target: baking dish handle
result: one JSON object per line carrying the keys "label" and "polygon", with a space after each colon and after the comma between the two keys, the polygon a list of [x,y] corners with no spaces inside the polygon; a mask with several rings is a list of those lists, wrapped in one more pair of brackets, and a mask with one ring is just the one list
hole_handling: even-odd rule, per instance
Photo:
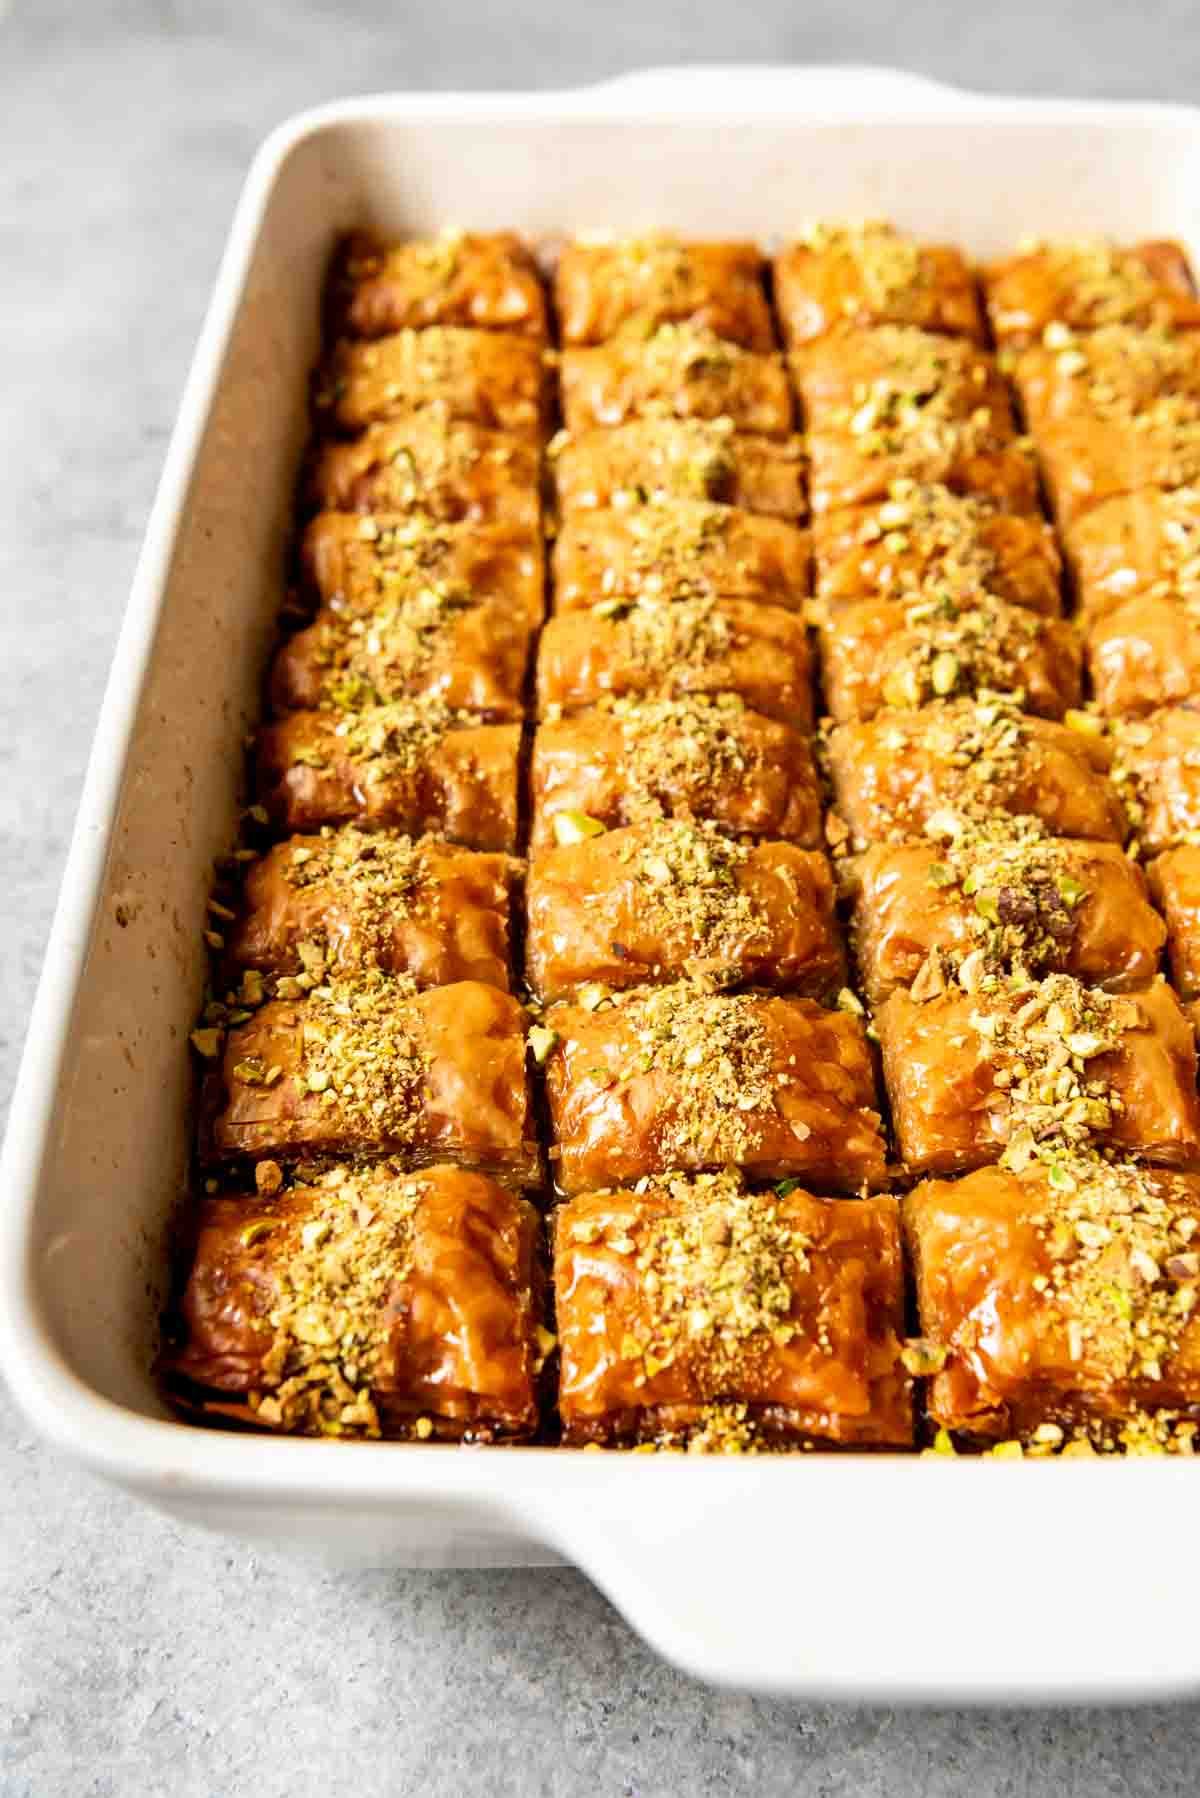
{"label": "baking dish handle", "polygon": [[[1188,1461],[1011,1462],[823,1456],[697,1462],[696,1456],[635,1457],[597,1456],[581,1491],[565,1479],[551,1516],[541,1507],[544,1536],[588,1574],[633,1627],[664,1657],[708,1682],[764,1692],[861,1701],[1033,1703],[1130,1700],[1200,1690],[1200,1647],[1193,1635],[1200,1580],[1185,1544],[1112,1538],[1112,1518],[1126,1516],[1150,1527],[1156,1514],[1179,1517],[1197,1470]],[[886,1473],[887,1511],[882,1510],[875,1473]]]}
{"label": "baking dish handle", "polygon": [[684,109],[707,115],[750,106],[759,112],[793,112],[799,109],[818,115],[825,107],[843,113],[848,105],[865,112],[890,114],[958,110],[974,101],[971,94],[907,71],[864,65],[711,65],[699,64],[636,70],[577,91],[574,98],[610,109],[614,103],[649,111],[659,108]]}

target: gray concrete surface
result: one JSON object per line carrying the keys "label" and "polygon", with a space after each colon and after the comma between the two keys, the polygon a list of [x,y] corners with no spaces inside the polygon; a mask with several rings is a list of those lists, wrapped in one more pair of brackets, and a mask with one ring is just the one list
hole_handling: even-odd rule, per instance
{"label": "gray concrete surface", "polygon": [[[349,90],[572,83],[648,62],[727,59],[890,61],[984,88],[1195,99],[1200,92],[1200,19],[1186,0],[1134,10],[1114,0],[996,8],[855,0],[690,0],[370,6],[358,0],[0,2],[0,950],[0,1125],[4,1118],[107,663],[175,405],[239,181],[257,138],[290,110]],[[794,1706],[708,1692],[656,1662],[581,1578],[566,1572],[332,1578],[176,1528],[55,1464],[6,1410],[0,1443],[0,1792],[7,1798],[94,1794],[301,1798],[320,1793],[680,1798],[719,1793],[1000,1797],[1190,1794],[1200,1786],[1200,1710],[1189,1706],[1122,1712],[915,1714]],[[896,1520],[897,1538],[919,1545],[920,1519]]]}

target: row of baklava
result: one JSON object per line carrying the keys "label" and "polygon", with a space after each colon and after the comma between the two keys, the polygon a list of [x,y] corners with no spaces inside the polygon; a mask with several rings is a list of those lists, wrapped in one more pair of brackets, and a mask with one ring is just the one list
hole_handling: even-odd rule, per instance
{"label": "row of baklava", "polygon": [[1012,372],[1064,541],[1087,506],[1148,480],[1153,460],[1113,462],[1119,432],[1098,400],[1096,419],[1047,393],[1046,344],[1071,344],[1063,379],[1094,361],[1119,382],[1169,338],[1172,370],[1192,358],[1185,330],[1199,318],[1186,267],[1169,246],[1038,245],[983,273],[983,299],[1001,357],[983,349],[983,318],[960,260],[909,246],[899,261],[888,233],[832,236],[851,262],[875,264],[880,303],[862,331],[805,345],[792,359],[809,426],[814,513],[874,501],[857,538],[899,600],[872,626],[893,656],[883,682],[869,678],[878,659],[818,570],[817,599],[830,711],[827,757],[836,803],[832,833],[854,895],[855,956],[879,1037],[897,1147],[905,1175],[966,1176],[922,1182],[904,1199],[932,1421],[969,1438],[1000,1436],[1005,1449],[1190,1448],[1195,1431],[1197,1201],[1200,1134],[1194,1043],[1179,999],[1156,973],[1165,932],[1142,873],[1124,850],[1142,798],[1179,778],[1166,756],[1148,754],[1135,769],[1096,713],[1079,711],[1083,641],[1101,710],[1119,710],[1098,674],[1097,643],[1060,618],[1058,553],[1037,508],[1029,445],[1020,442],[1002,371]]}

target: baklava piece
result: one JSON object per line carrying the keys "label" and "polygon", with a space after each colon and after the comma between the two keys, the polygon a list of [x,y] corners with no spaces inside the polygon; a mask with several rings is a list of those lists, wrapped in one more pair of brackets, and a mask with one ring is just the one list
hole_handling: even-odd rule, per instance
{"label": "baklava piece", "polygon": [[275,656],[269,683],[270,698],[276,711],[324,709],[349,710],[414,697],[431,697],[454,710],[470,712],[485,720],[521,719],[523,689],[533,632],[526,617],[503,598],[485,598],[477,603],[458,593],[427,586],[379,602],[373,610],[353,611],[337,604],[321,608],[312,623],[286,640]]}
{"label": "baklava piece", "polygon": [[1135,833],[1143,849],[1150,855],[1200,839],[1200,711],[1183,706],[1159,709],[1146,718],[1114,725],[1116,756],[1112,774],[1121,792]]}
{"label": "baklava piece", "polygon": [[528,1439],[538,1426],[536,1384],[543,1348],[537,1247],[539,1218],[530,1204],[487,1177],[447,1165],[411,1173],[386,1162],[362,1169],[338,1166],[283,1187],[276,1167],[264,1190],[205,1199],[199,1207],[195,1246],[181,1306],[182,1343],[164,1357],[164,1369],[178,1398],[193,1412],[284,1433],[334,1437],[493,1442]]}
{"label": "baklava piece", "polygon": [[337,606],[348,616],[367,618],[385,604],[420,597],[430,591],[439,599],[460,606],[495,598],[533,629],[541,623],[545,610],[543,553],[536,535],[463,523],[439,523],[427,517],[366,517],[332,511],[311,519],[302,539],[301,558],[307,581],[324,606]]}
{"label": "baklava piece", "polygon": [[1050,838],[1031,818],[963,828],[952,841],[872,846],[857,867],[854,942],[864,990],[872,1004],[881,1004],[897,987],[910,988],[917,999],[936,996],[956,979],[973,990],[986,975],[1009,973],[1020,967],[1036,975],[1061,972],[1112,991],[1138,988],[1155,978],[1166,932],[1148,897],[1144,875],[1117,845]]}
{"label": "baklava piece", "polygon": [[1009,1164],[1026,1161],[1038,1144],[1059,1140],[1075,1146],[1108,1145],[1167,1166],[1200,1164],[1200,1103],[1196,1091],[1196,1051],[1192,1031],[1175,995],[1161,977],[1139,994],[1109,995],[1060,973],[1032,983],[1025,978],[984,978],[971,993],[955,987],[923,1000],[897,989],[875,1014],[901,1161],[911,1175],[962,1172],[1005,1157]]}
{"label": "baklava piece", "polygon": [[1147,488],[1109,500],[1076,519],[1063,537],[1076,592],[1080,621],[1092,625],[1136,597],[1200,604],[1200,487],[1183,487],[1170,491]]}
{"label": "baklava piece", "polygon": [[983,593],[960,600],[933,586],[904,605],[884,600],[865,600],[835,608],[823,617],[819,629],[825,698],[831,715],[838,722],[869,719],[885,708],[920,707],[933,700],[988,692],[1009,695],[1024,709],[1053,719],[1079,703],[1081,694],[1082,649],[1074,626],[1062,619],[1044,617]]}
{"label": "baklava piece", "polygon": [[957,600],[986,594],[1051,617],[1061,613],[1061,560],[1052,528],[1036,515],[1007,513],[979,496],[955,493],[940,484],[900,480],[892,483],[886,499],[877,504],[821,516],[813,530],[817,596],[828,607],[866,599],[909,603],[931,588],[949,591]]}
{"label": "baklava piece", "polygon": [[560,1207],[555,1216],[555,1281],[561,1362],[559,1404],[567,1444],[647,1445],[731,1454],[812,1446],[907,1447],[912,1441],[912,1383],[902,1363],[903,1273],[896,1200],[886,1197],[849,1201],[818,1199],[792,1185],[782,1194],[749,1192],[733,1171],[691,1178],[676,1174],[621,1190],[579,1197]]}
{"label": "baklava piece", "polygon": [[623,425],[553,438],[548,448],[559,510],[564,517],[580,510],[642,504],[655,499],[704,500],[799,524],[807,515],[805,456],[799,437],[778,439],[737,432],[731,418],[687,419],[644,417]]}
{"label": "baklava piece", "polygon": [[1200,698],[1200,600],[1190,604],[1172,599],[1135,598],[1108,613],[1088,634],[1087,661],[1096,706],[1100,712],[1113,717],[1136,717],[1169,705]]}
{"label": "baklava piece", "polygon": [[1200,997],[1200,846],[1188,844],[1157,856],[1146,868],[1150,889],[1165,918],[1169,964],[1172,981],[1182,997],[1189,1001]]}
{"label": "baklava piece", "polygon": [[620,426],[637,419],[729,420],[735,430],[781,438],[791,436],[793,417],[791,393],[782,356],[745,350],[697,326],[664,324],[649,339],[629,336],[596,348],[568,348],[560,354],[561,393],[565,427],[574,436],[601,426]]}
{"label": "baklava piece", "polygon": [[737,843],[711,825],[676,819],[611,831],[544,851],[531,865],[527,882],[527,971],[531,989],[544,1000],[555,1000],[597,981],[612,990],[695,974],[722,986],[742,984],[787,988],[824,997],[840,986],[844,971],[830,868],[824,855],[781,842]]}
{"label": "baklava piece", "polygon": [[588,712],[539,726],[534,741],[530,777],[533,811],[530,849],[536,855],[554,842],[571,841],[605,827],[642,823],[666,816],[709,819],[732,833],[775,838],[811,847],[820,842],[820,794],[810,739],[794,726],[750,711],[735,694],[658,700],[620,699],[605,701]]}
{"label": "baklava piece", "polygon": [[257,749],[257,794],[278,828],[294,833],[345,822],[394,827],[418,834],[429,830],[476,849],[510,851],[516,847],[519,724],[480,724],[469,714],[454,712],[434,697],[423,697],[341,713],[333,711],[297,711],[259,731]]}
{"label": "baklava piece", "polygon": [[685,982],[602,997],[595,991],[546,1011],[545,1071],[554,1179],[565,1194],[624,1184],[677,1169],[701,1171],[736,1165],[758,1180],[794,1178],[839,1191],[878,1188],[885,1179],[885,1149],[869,1047],[861,1020],[848,1012],[826,1010],[809,999],[714,993],[703,983]]}
{"label": "baklava piece", "polygon": [[1008,389],[991,356],[968,342],[905,327],[883,326],[878,329],[825,338],[792,353],[791,366],[805,414],[810,465],[810,496],[813,515],[886,500],[897,479],[945,485],[955,492],[981,495],[1012,511],[1037,511],[1036,479],[1031,462],[1018,448]]}
{"label": "baklava piece", "polygon": [[700,501],[663,501],[639,507],[581,512],[566,518],[553,551],[555,609],[562,613],[610,599],[743,598],[798,609],[811,590],[809,533],[783,521]]}
{"label": "baklava piece", "polygon": [[759,249],[750,242],[688,242],[664,232],[637,237],[584,240],[567,243],[559,258],[553,286],[563,344],[574,346],[600,345],[621,334],[648,336],[661,325],[685,323],[753,351],[770,351],[776,342],[764,285],[764,259]]}
{"label": "baklava piece", "polygon": [[745,600],[696,599],[624,604],[607,600],[587,611],[574,611],[551,618],[540,637],[537,664],[537,701],[539,717],[556,717],[594,705],[606,696],[669,699],[690,695],[733,693],[752,710],[806,727],[812,723],[811,657],[805,622],[799,613]]}
{"label": "baklava piece", "polygon": [[1064,531],[1093,506],[1143,487],[1180,488],[1200,479],[1200,333],[1144,332],[1113,324],[1088,335],[1074,336],[1064,327],[1054,335],[1053,346],[1039,345],[1018,354],[1014,374],[1056,520]]}
{"label": "baklava piece", "polygon": [[916,711],[888,710],[866,722],[838,725],[828,736],[828,753],[837,810],[829,826],[835,847],[865,848],[871,842],[923,838],[931,825],[936,834],[952,834],[956,816],[973,823],[1000,814],[1029,815],[1040,821],[1050,835],[1123,842],[1129,819],[1116,786],[1106,776],[1112,752],[1103,735],[1022,713],[1006,700],[990,698],[934,702]]}
{"label": "baklava piece", "polygon": [[397,1154],[413,1165],[450,1159],[530,1184],[539,1176],[525,1078],[525,1012],[513,997],[481,982],[466,982],[418,991],[410,977],[366,970],[352,977],[330,977],[296,1000],[268,1000],[246,1021],[231,1027],[205,1093],[207,1153],[214,1159]]}
{"label": "baklava piece", "polygon": [[1059,241],[1035,240],[1012,257],[991,264],[982,272],[989,320],[996,340],[1005,347],[1023,348],[1043,340],[1047,328],[1064,327],[1074,332],[1089,332],[1112,324],[1138,328],[1200,326],[1200,308],[1182,247],[1170,241],[1151,241],[1123,247],[1101,238],[1078,238]]}
{"label": "baklava piece", "polygon": [[1200,1253],[1200,1178],[1058,1153],[1017,1173],[990,1167],[957,1182],[925,1181],[903,1200],[904,1227],[915,1271],[923,1358],[930,1373],[925,1399],[931,1421],[974,1445],[997,1441],[1033,1453],[1113,1451],[1191,1452],[1200,1417]]}
{"label": "baklava piece", "polygon": [[372,425],[352,441],[321,444],[313,455],[306,479],[306,497],[311,510],[392,514],[420,514],[440,522],[489,526],[537,536],[540,518],[540,459],[536,445],[523,437],[464,422],[449,422],[429,410],[395,423]]}
{"label": "baklava piece", "polygon": [[785,342],[794,347],[831,334],[890,324],[908,326],[982,342],[984,330],[972,272],[959,249],[917,244],[883,221],[817,221],[774,260],[774,291]]}
{"label": "baklava piece", "polygon": [[511,333],[541,342],[547,337],[547,306],[533,255],[513,232],[479,234],[447,229],[435,236],[388,244],[365,232],[355,233],[344,244],[332,277],[331,299],[337,325],[351,336],[373,339],[405,329],[452,326]]}
{"label": "baklava piece", "polygon": [[544,350],[537,341],[485,331],[439,326],[423,330],[406,329],[367,343],[345,339],[335,345],[316,385],[315,404],[319,422],[347,436],[375,424],[430,411],[445,423],[464,422],[536,438],[544,427],[546,407],[547,375]]}
{"label": "baklava piece", "polygon": [[327,978],[374,966],[391,973],[407,973],[421,988],[468,980],[509,989],[509,905],[517,864],[507,856],[475,852],[427,837],[415,839],[387,829],[368,833],[350,825],[278,843],[246,868],[241,910],[224,932],[229,967],[274,976],[273,989],[280,997],[298,997]]}

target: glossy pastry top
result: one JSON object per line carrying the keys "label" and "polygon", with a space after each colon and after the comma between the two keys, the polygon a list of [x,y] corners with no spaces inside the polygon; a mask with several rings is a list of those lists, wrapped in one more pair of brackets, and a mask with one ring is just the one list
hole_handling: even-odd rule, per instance
{"label": "glossy pastry top", "polygon": [[1040,345],[1018,353],[1015,375],[1056,517],[1065,531],[1088,509],[1116,496],[1146,487],[1177,488],[1200,480],[1200,333],[1144,331],[1114,324],[1076,337],[1064,329],[1054,348]]}
{"label": "glossy pastry top", "polygon": [[885,324],[913,326],[983,342],[984,331],[973,276],[964,256],[956,248],[916,244],[883,221],[819,221],[783,250],[774,263],[775,296],[785,340],[794,346],[828,335]]}
{"label": "glossy pastry top", "polygon": [[532,633],[527,619],[507,599],[484,598],[479,604],[428,586],[382,602],[370,611],[350,612],[338,604],[322,608],[312,623],[289,638],[276,654],[268,687],[275,710],[328,708],[344,712],[414,696],[432,696],[453,709],[491,720],[519,719]]}
{"label": "glossy pastry top", "polygon": [[318,416],[328,427],[349,435],[373,424],[429,410],[446,422],[461,421],[535,438],[542,432],[545,416],[546,377],[545,352],[537,341],[500,333],[449,326],[436,326],[421,330],[404,329],[367,343],[345,339],[335,345],[318,381],[314,402]]}
{"label": "glossy pastry top", "polygon": [[579,509],[604,508],[656,498],[706,500],[797,523],[803,522],[807,512],[805,458],[800,437],[777,439],[735,430],[731,417],[709,418],[640,417],[627,424],[557,436],[548,446],[559,510],[565,515]]}
{"label": "glossy pastry top", "polygon": [[798,612],[742,599],[696,599],[633,603],[603,601],[586,611],[568,612],[550,619],[538,640],[537,711],[544,719],[593,705],[608,695],[674,698],[690,694],[735,693],[754,711],[801,725],[812,724],[811,659],[805,622]]}
{"label": "glossy pastry top", "polygon": [[340,606],[347,615],[366,617],[383,605],[433,598],[460,606],[495,597],[534,628],[541,621],[545,610],[542,544],[535,534],[468,523],[440,523],[424,515],[367,517],[329,511],[310,520],[301,542],[301,558],[306,577],[323,602]]}
{"label": "glossy pastry top", "polygon": [[257,788],[260,801],[275,823],[287,831],[304,831],[347,821],[419,832],[435,830],[454,841],[479,849],[510,851],[516,848],[519,724],[479,724],[471,713],[454,712],[435,696],[421,696],[345,712],[296,711],[259,731],[257,747]]}
{"label": "glossy pastry top", "polygon": [[1155,240],[1123,247],[1100,237],[1031,242],[1014,256],[988,265],[983,274],[989,321],[998,343],[1021,348],[1042,339],[1048,327],[1063,326],[1080,333],[1115,324],[1142,329],[1165,326],[1186,327],[1200,324],[1200,310],[1183,250],[1174,242]]}
{"label": "glossy pastry top", "polygon": [[1195,1412],[1200,1402],[1200,1322],[1196,1310],[1200,1231],[1200,1178],[1058,1153],[1017,1173],[990,1167],[955,1182],[928,1181],[903,1200],[904,1223],[916,1274],[920,1324],[933,1377],[926,1392],[930,1414],[943,1427],[987,1438],[1031,1438],[1056,1449],[1066,1439],[1091,1440],[1086,1424],[1118,1424],[1111,1439],[1126,1447],[1170,1446],[1176,1419],[1153,1416],[1164,1408]]}
{"label": "glossy pastry top", "polygon": [[277,975],[273,990],[281,997],[297,997],[326,978],[374,964],[389,972],[411,974],[419,988],[473,979],[507,990],[510,891],[518,864],[503,855],[478,853],[431,838],[412,838],[390,830],[370,832],[348,826],[278,843],[246,868],[241,915],[225,928],[225,948],[231,967]]}
{"label": "glossy pastry top", "polygon": [[784,521],[702,501],[667,500],[639,506],[575,512],[564,520],[553,551],[555,609],[562,612],[617,598],[684,599],[702,597],[736,597],[798,608],[811,590],[809,533]]}
{"label": "glossy pastry top", "polygon": [[340,327],[352,336],[374,338],[403,329],[450,325],[513,333],[541,341],[547,337],[547,310],[541,282],[531,253],[514,232],[485,234],[446,230],[436,236],[389,244],[365,232],[355,233],[346,242],[334,274],[331,299]]}
{"label": "glossy pastry top", "polygon": [[992,357],[969,342],[907,327],[883,326],[876,329],[823,338],[792,353],[790,361],[809,431],[810,497],[813,514],[885,500],[897,478],[946,485],[956,492],[978,493],[1013,511],[1036,511],[1038,494],[1032,467],[1018,448],[1008,389]]}
{"label": "glossy pastry top", "polygon": [[647,336],[661,324],[686,322],[754,351],[772,350],[776,341],[763,281],[763,256],[750,242],[696,242],[661,232],[632,237],[571,241],[563,248],[555,273],[554,293],[562,340],[567,345],[599,345],[620,334]]}
{"label": "glossy pastry top", "polygon": [[570,814],[607,826],[645,822],[664,816],[708,818],[732,833],[779,838],[810,847],[820,842],[820,793],[809,736],[792,725],[752,712],[736,694],[665,699],[613,699],[575,716],[538,726],[529,773],[532,798],[531,853],[539,854],[575,821],[556,826],[556,816]]}
{"label": "glossy pastry top", "polygon": [[924,706],[935,699],[984,693],[1011,695],[1023,709],[1054,718],[1080,703],[1083,648],[1073,625],[1064,619],[1041,616],[985,593],[957,601],[945,589],[933,585],[903,605],[873,598],[838,606],[825,613],[819,628],[826,704],[834,720],[869,719],[882,709]]}
{"label": "glossy pastry top", "polygon": [[476,1439],[530,1435],[536,1426],[537,1315],[535,1277],[536,1214],[530,1205],[487,1177],[446,1165],[413,1173],[386,1162],[360,1168],[338,1166],[281,1189],[280,1170],[271,1163],[260,1169],[262,1190],[206,1199],[199,1208],[194,1255],[181,1307],[184,1341],[164,1359],[167,1374],[201,1389],[203,1408],[288,1432],[338,1437],[461,1435]]}
{"label": "glossy pastry top", "polygon": [[1200,711],[1181,706],[1163,708],[1142,719],[1114,724],[1115,757],[1112,774],[1121,792],[1135,835],[1145,850],[1151,854],[1192,841],[1200,841]]}
{"label": "glossy pastry top", "polygon": [[1038,516],[1005,512],[979,496],[956,493],[939,484],[900,480],[893,483],[882,503],[822,515],[813,528],[817,596],[828,605],[872,597],[909,601],[930,585],[946,589],[958,599],[985,593],[1049,616],[1061,612],[1061,560],[1052,528]]}
{"label": "glossy pastry top", "polygon": [[1171,977],[1182,998],[1190,1000],[1200,997],[1200,846],[1188,844],[1159,855],[1148,864],[1147,875],[1150,889],[1166,920],[1167,942]]}
{"label": "glossy pastry top", "polygon": [[826,994],[840,986],[844,968],[829,865],[824,855],[781,842],[737,843],[713,825],[673,818],[608,832],[545,850],[531,865],[527,881],[527,972],[532,990],[544,999],[556,999],[595,981],[613,989],[696,974],[723,986],[746,983]]}
{"label": "glossy pastry top", "polygon": [[701,1170],[736,1164],[760,1180],[795,1176],[841,1192],[882,1185],[885,1173],[885,1150],[869,1047],[860,1018],[844,1011],[824,1010],[812,1000],[715,993],[699,983],[683,982],[552,1006],[543,1016],[554,1037],[544,1062],[555,1180],[565,1194],[630,1182],[677,1168]]}
{"label": "glossy pastry top", "polygon": [[1033,973],[1066,972],[1089,984],[1117,991],[1143,986],[1155,977],[1166,932],[1148,897],[1143,874],[1118,845],[1051,838],[1032,820],[1003,819],[992,825],[964,827],[952,841],[872,846],[856,867],[855,948],[866,994],[877,1005],[897,986],[910,987],[918,1000],[940,993],[954,977],[973,985],[987,974],[1012,972],[1018,965]]}
{"label": "glossy pastry top", "polygon": [[1177,599],[1137,597],[1108,612],[1090,631],[1087,644],[1087,663],[1095,703],[1099,711],[1113,717],[1138,717],[1161,707],[1200,699],[1200,599],[1189,603]]}
{"label": "glossy pastry top", "polygon": [[1000,814],[1032,814],[1054,835],[1123,842],[1130,825],[1118,789],[1106,774],[1113,752],[1102,735],[1021,713],[1011,703],[990,698],[933,702],[917,711],[886,710],[867,722],[838,725],[829,735],[828,751],[836,804],[831,842],[860,850],[872,842],[919,838],[961,814],[974,823]]}
{"label": "glossy pastry top", "polygon": [[898,989],[875,1014],[901,1158],[912,1173],[952,1173],[1005,1157],[1022,1166],[1037,1144],[1112,1145],[1163,1165],[1200,1166],[1200,1101],[1196,1094],[1196,1045],[1177,998],[1161,977],[1140,993],[1113,995],[1083,985],[1066,974],[1054,974],[1032,983],[1025,978],[981,980],[968,992],[955,987],[919,1000]]}
{"label": "glossy pastry top", "polygon": [[442,522],[495,526],[536,535],[539,525],[539,457],[536,444],[524,437],[467,422],[447,420],[434,410],[424,410],[396,422],[372,425],[351,441],[322,443],[313,454],[307,471],[306,496],[311,509],[368,513],[421,514]]}
{"label": "glossy pastry top", "polygon": [[688,1178],[675,1173],[628,1190],[594,1193],[560,1206],[555,1219],[555,1281],[561,1357],[560,1406],[567,1442],[628,1440],[736,1452],[815,1439],[841,1443],[907,1445],[911,1439],[911,1383],[902,1365],[903,1279],[896,1202],[889,1198],[829,1202],[794,1187],[784,1193],[751,1194],[733,1171]]}
{"label": "glossy pastry top", "polygon": [[1200,602],[1200,488],[1187,486],[1168,491],[1148,487],[1107,501],[1078,517],[1064,534],[1065,545],[1074,580],[1080,620],[1086,625],[1095,622],[1133,597]]}
{"label": "glossy pastry top", "polygon": [[206,1095],[211,1153],[217,1158],[402,1153],[410,1165],[450,1158],[530,1183],[537,1178],[536,1145],[530,1144],[525,1075],[525,1012],[511,996],[481,982],[462,982],[418,992],[410,977],[366,969],[352,977],[329,977],[298,999],[266,1001],[246,1022],[232,1026]]}
{"label": "glossy pastry top", "polygon": [[567,430],[575,436],[599,426],[618,426],[639,418],[731,420],[736,430],[786,438],[792,431],[793,406],[782,356],[745,350],[698,326],[667,324],[647,339],[630,335],[595,348],[568,348],[562,352],[560,365],[562,409]]}

